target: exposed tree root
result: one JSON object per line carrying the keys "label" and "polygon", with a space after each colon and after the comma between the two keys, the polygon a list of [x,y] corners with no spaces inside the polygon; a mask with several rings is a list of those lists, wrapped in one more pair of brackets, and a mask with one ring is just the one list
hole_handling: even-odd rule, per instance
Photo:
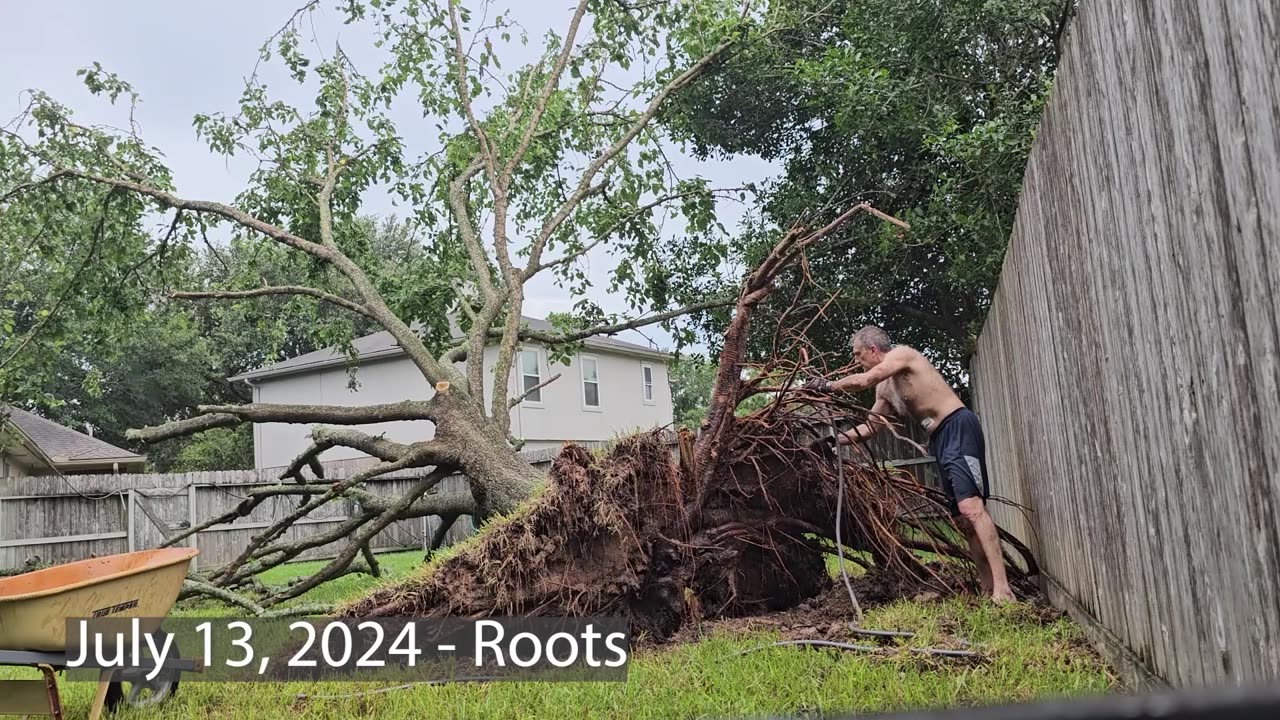
{"label": "exposed tree root", "polygon": [[[825,457],[802,444],[759,441],[759,433],[741,434],[731,446],[734,462],[712,476],[713,487],[705,490],[686,483],[669,446],[658,432],[626,438],[601,459],[579,446],[567,446],[554,463],[549,488],[524,511],[490,525],[475,542],[405,583],[380,590],[339,610],[345,616],[621,615],[629,619],[634,630],[661,642],[691,619],[744,616],[786,609],[831,587],[823,556],[833,547],[835,503],[834,456]],[[958,588],[969,568],[964,550],[955,542],[920,540],[898,516],[902,508],[925,501],[943,509],[943,498],[906,478],[846,460],[845,543],[848,552],[864,551],[877,581],[890,594],[931,588],[943,594]],[[918,548],[957,558],[955,573],[936,573],[909,551]]]}

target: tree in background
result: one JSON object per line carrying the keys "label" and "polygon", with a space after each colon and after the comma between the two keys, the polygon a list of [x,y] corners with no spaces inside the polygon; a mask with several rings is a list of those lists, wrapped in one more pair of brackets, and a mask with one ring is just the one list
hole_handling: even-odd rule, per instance
{"label": "tree in background", "polygon": [[[252,427],[222,428],[192,436],[181,436],[150,445],[127,437],[127,430],[193,417],[199,404],[248,402],[253,398],[249,388],[226,378],[323,347],[331,340],[341,345],[348,337],[377,330],[366,318],[348,319],[342,312],[297,297],[283,296],[232,300],[216,303],[193,303],[163,298],[139,312],[138,319],[117,336],[111,345],[70,342],[57,353],[38,396],[10,399],[13,403],[115,445],[146,454],[151,468],[160,472],[253,468]],[[235,239],[225,244],[207,244],[189,259],[186,287],[213,288],[251,278],[279,285],[306,284],[311,268],[287,253],[278,253],[274,244]],[[360,237],[378,274],[393,295],[396,283],[428,288],[433,281],[422,262],[427,250],[410,223],[362,216],[344,230]]]}
{"label": "tree in background", "polygon": [[[749,260],[767,250],[772,228],[804,216],[826,217],[864,198],[913,225],[906,240],[888,227],[850,229],[842,249],[813,259],[808,269],[817,286],[840,296],[810,332],[817,347],[847,360],[849,335],[866,322],[884,325],[896,341],[912,344],[931,356],[957,384],[965,385],[967,364],[997,280],[1016,209],[1023,172],[1075,0],[1003,0],[988,2],[948,2],[933,0],[773,0],[771,10],[790,17],[787,31],[756,39],[717,66],[707,80],[683,92],[663,118],[705,156],[757,155],[783,163],[784,175],[764,188],[767,201],[743,237],[741,250]],[[773,295],[775,314],[792,301],[785,291]],[[767,350],[769,338],[756,337],[757,354]]]}
{"label": "tree in background", "polygon": [[[687,428],[696,432],[706,418],[712,399],[718,365],[704,356],[692,354],[681,356],[669,366],[669,381],[672,391],[674,423],[677,428]],[[772,397],[769,393],[751,394],[736,405],[735,413],[740,416],[748,414],[766,405]],[[742,373],[744,379],[749,379],[753,373],[750,368]]]}
{"label": "tree in background", "polygon": [[716,372],[716,364],[699,355],[685,355],[670,365],[668,369],[672,393],[674,422],[677,427],[690,429],[696,431],[705,417],[709,405]]}

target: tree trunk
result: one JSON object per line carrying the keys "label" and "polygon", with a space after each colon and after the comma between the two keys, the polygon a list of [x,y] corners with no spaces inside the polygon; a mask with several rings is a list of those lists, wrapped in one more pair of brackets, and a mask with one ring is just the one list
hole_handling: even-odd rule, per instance
{"label": "tree trunk", "polygon": [[478,520],[494,514],[508,514],[531,496],[540,483],[545,480],[545,474],[523,460],[504,441],[500,443],[486,442],[468,443],[462,452],[461,459],[462,468],[470,483],[472,494],[481,513]]}
{"label": "tree trunk", "polygon": [[477,521],[494,514],[508,514],[529,498],[545,477],[544,473],[525,462],[508,443],[506,433],[490,418],[484,416],[476,403],[464,401],[451,395],[447,383],[439,383],[436,401],[441,406],[436,424],[438,440],[447,443],[456,462],[467,479],[479,513]]}

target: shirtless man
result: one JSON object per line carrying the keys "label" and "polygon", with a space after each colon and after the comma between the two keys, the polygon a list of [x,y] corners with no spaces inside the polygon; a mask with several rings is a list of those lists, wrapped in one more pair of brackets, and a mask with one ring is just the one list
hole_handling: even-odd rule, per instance
{"label": "shirtless man", "polygon": [[892,345],[887,334],[880,327],[866,326],[852,336],[852,348],[855,361],[865,371],[831,382],[821,379],[810,381],[810,388],[826,391],[858,391],[875,386],[876,398],[869,421],[838,437],[841,445],[869,439],[885,427],[884,416],[893,415],[902,419],[915,417],[929,434],[929,451],[936,458],[953,517],[968,539],[971,554],[978,568],[982,591],[998,603],[1015,599],[1008,583],[995,525],[985,508],[987,493],[984,438],[977,416],[963,404],[941,375],[923,355],[909,347]]}

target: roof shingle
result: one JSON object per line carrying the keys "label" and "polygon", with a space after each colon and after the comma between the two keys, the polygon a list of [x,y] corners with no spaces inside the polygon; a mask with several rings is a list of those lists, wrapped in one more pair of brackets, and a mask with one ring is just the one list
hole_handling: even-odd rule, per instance
{"label": "roof shingle", "polygon": [[10,421],[46,455],[55,462],[97,460],[130,462],[145,461],[143,457],[57,423],[12,406],[0,406],[0,415],[7,414]]}

